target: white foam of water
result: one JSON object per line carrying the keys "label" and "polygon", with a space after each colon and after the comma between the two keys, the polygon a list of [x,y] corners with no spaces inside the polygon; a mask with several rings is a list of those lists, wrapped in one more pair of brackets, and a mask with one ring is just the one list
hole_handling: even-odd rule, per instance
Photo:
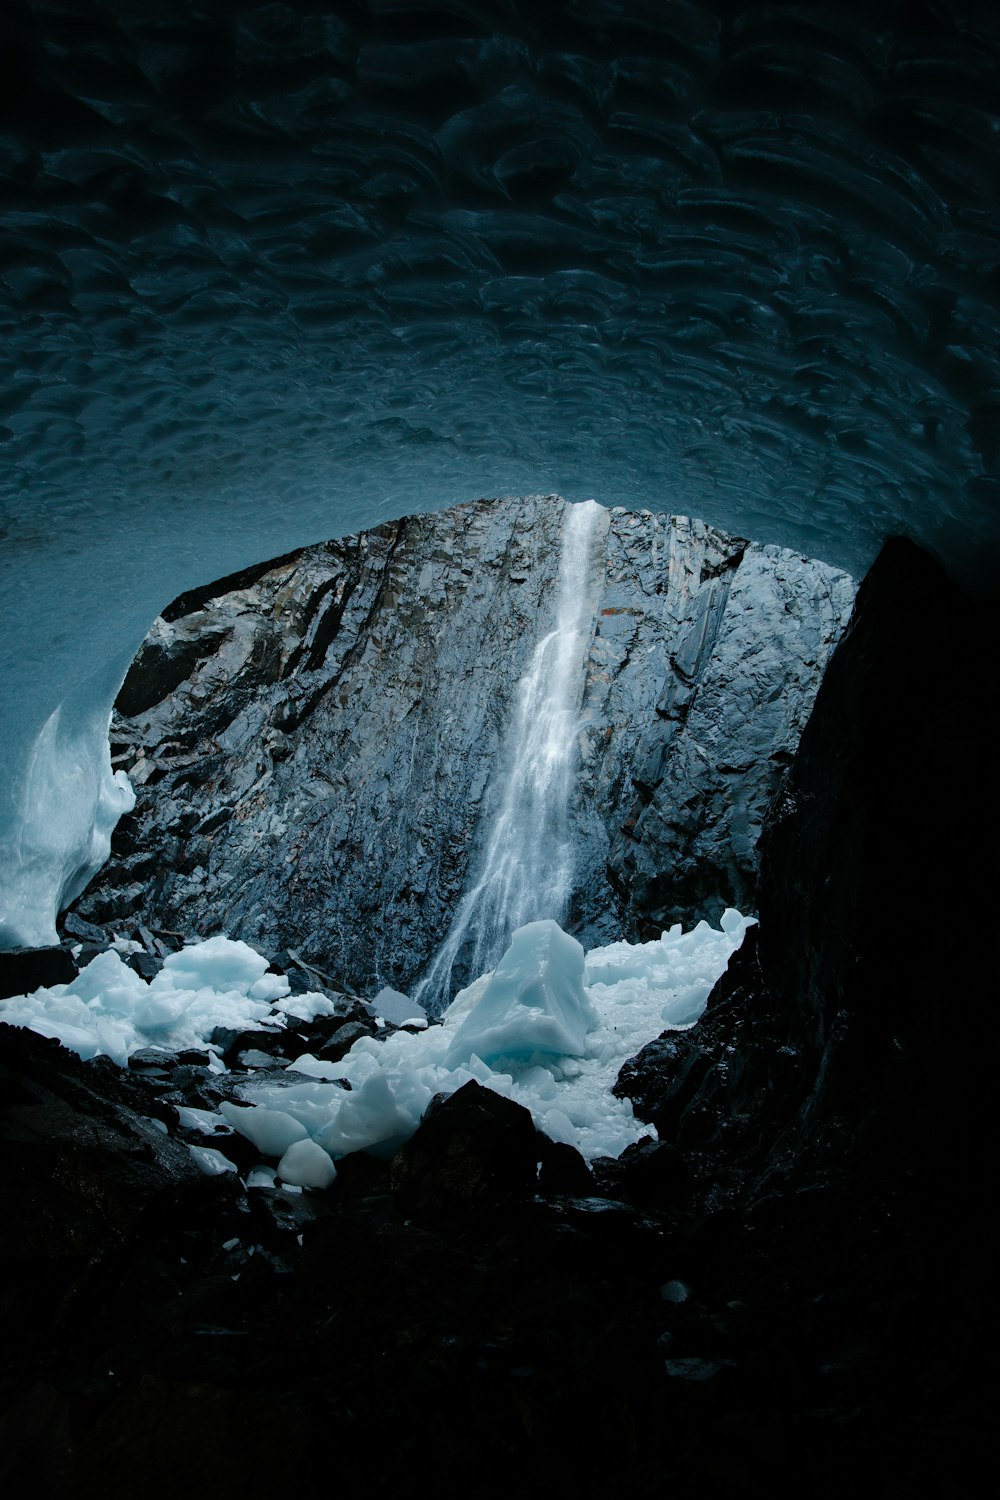
{"label": "white foam of water", "polygon": [[463,897],[445,939],[414,994],[433,1012],[450,1001],[452,972],[461,954],[465,972],[476,976],[497,965],[516,929],[541,917],[563,921],[573,884],[574,852],[567,821],[572,791],[585,661],[594,608],[591,571],[594,537],[603,508],[591,501],[569,506],[564,523],[555,628],[538,644],[519,687],[509,738],[509,765],[500,808],[489,834],[477,876]]}

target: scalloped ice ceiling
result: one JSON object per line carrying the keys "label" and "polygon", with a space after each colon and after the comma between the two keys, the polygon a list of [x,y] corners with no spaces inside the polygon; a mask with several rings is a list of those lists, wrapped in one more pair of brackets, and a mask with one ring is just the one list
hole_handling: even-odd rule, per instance
{"label": "scalloped ice ceiling", "polygon": [[[1,615],[7,650],[0,709],[11,766],[60,701],[65,722],[110,697],[151,616],[180,589],[301,543],[482,494],[546,491],[691,514],[862,572],[885,535],[903,531],[926,543],[974,588],[988,588],[998,554],[1000,6],[983,3],[686,3],[682,0],[327,0],[251,6],[231,0],[4,0],[0,22]],[[0,828],[17,821],[24,776],[0,784]]]}

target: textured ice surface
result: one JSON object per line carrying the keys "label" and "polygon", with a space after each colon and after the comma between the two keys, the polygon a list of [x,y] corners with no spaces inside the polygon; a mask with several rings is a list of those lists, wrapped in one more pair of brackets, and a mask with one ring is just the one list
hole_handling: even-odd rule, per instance
{"label": "textured ice surface", "polygon": [[283,1110],[251,1106],[240,1106],[224,1100],[220,1106],[220,1111],[233,1127],[253,1143],[264,1156],[279,1158],[294,1144],[305,1139],[307,1131],[299,1121]]}
{"label": "textured ice surface", "polygon": [[[0,295],[4,364],[0,389],[0,629],[6,660],[0,692],[0,922],[8,940],[42,941],[85,865],[110,771],[101,738],[115,691],[152,618],[180,590],[304,543],[481,494],[550,491],[701,516],[738,534],[795,548],[861,575],[887,533],[911,533],[980,581],[995,573],[998,537],[996,414],[1000,356],[996,6],[812,6],[588,0],[544,9],[473,0],[327,8],[65,3],[2,7],[0,44],[12,75],[32,82],[8,95],[0,157],[4,210]],[[57,711],[56,751],[44,736]]]}
{"label": "textured ice surface", "polygon": [[[43,1035],[54,1037],[86,1059],[104,1054],[123,1066],[132,1052],[151,1045],[174,1050],[206,1046],[215,1027],[258,1028],[271,1014],[271,1005],[253,996],[267,967],[267,960],[243,943],[216,936],[168,956],[161,970],[148,985],[112,949],[97,956],[72,982],[0,1003],[0,1022],[27,1026]],[[326,997],[308,994],[296,998],[302,1010],[325,1013]]]}
{"label": "textured ice surface", "polygon": [[[0,763],[0,946],[43,945],[53,939],[55,911],[79,894],[110,853],[110,836],[121,815],[135,807],[135,795],[124,773],[111,771],[108,744],[109,710],[101,700],[80,708],[70,703],[56,707],[41,726],[20,782],[10,787],[4,807],[4,768]],[[9,743],[1,743],[0,754],[7,756]],[[0,705],[3,700],[3,685],[0,679]]]}
{"label": "textured ice surface", "polygon": [[[711,987],[754,920],[728,909],[718,930],[703,922],[688,934],[675,927],[654,943],[618,943],[584,954],[580,944],[550,920],[521,927],[499,966],[457,995],[439,1024],[417,1032],[399,1031],[384,1041],[363,1037],[338,1064],[303,1055],[288,1067],[281,1084],[254,1083],[254,1104],[221,1103],[219,1113],[185,1108],[181,1123],[209,1134],[223,1118],[278,1164],[278,1176],[296,1186],[319,1186],[328,1162],[360,1149],[388,1157],[413,1133],[434,1094],[454,1092],[471,1078],[526,1106],[546,1135],[576,1146],[587,1158],[617,1154],[651,1130],[634,1119],[631,1104],[609,1092],[624,1061],[667,1027],[687,1027],[698,1018]],[[261,961],[246,945],[217,938],[184,949],[170,973],[186,975],[195,988],[184,990],[156,979],[149,986],[110,952],[95,959],[73,984],[0,1003],[0,1020],[56,1037],[86,1058],[103,1053],[122,1065],[135,1048],[157,1042],[183,1047],[209,1036],[215,1025],[258,1025],[269,1007],[248,997]],[[209,1171],[210,1150],[198,1165]]]}
{"label": "textured ice surface", "polygon": [[550,919],[527,924],[516,932],[509,948],[472,1006],[462,1013],[445,1058],[449,1066],[464,1062],[475,1054],[496,1071],[577,1056],[585,1051],[587,1033],[596,1025],[597,1017],[584,991],[584,952],[581,944]]}

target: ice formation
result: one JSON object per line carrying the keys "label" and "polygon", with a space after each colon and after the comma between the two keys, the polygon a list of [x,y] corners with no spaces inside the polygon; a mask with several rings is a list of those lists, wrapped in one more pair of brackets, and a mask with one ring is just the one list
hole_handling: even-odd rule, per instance
{"label": "ice formation", "polygon": [[148,985],[128,965],[114,948],[95,957],[71,983],[40,990],[34,996],[11,999],[0,1004],[0,1021],[29,1027],[40,1034],[55,1038],[85,1059],[104,1054],[123,1067],[132,1052],[149,1045],[171,1050],[204,1047],[216,1026],[257,1028],[286,1004],[298,1015],[333,1014],[334,1006],[323,994],[287,997],[288,983],[266,974],[268,961],[245,944],[217,936],[168,956],[162,969]]}
{"label": "ice formation", "polygon": [[494,1069],[519,1068],[580,1056],[585,1050],[587,1036],[598,1020],[584,990],[584,950],[550,918],[519,927],[495,971],[464,992],[465,999],[454,1003],[449,1013],[455,1031],[446,1056],[447,1065],[461,1064],[474,1055]]}
{"label": "ice formation", "polygon": [[[884,26],[864,7],[596,1],[540,8],[480,1],[335,7],[326,19],[297,7],[148,6],[63,3],[5,6],[31,87],[11,94],[0,155],[6,217],[0,300],[6,366],[0,398],[0,629],[8,656],[0,686],[0,919],[5,943],[40,941],[88,860],[109,764],[96,730],[152,618],[179,591],[314,540],[476,495],[549,491],[692,515],[863,573],[887,534],[913,534],[979,587],[994,588],[999,543],[995,411],[998,385],[996,52],[989,5],[896,6]],[[45,730],[55,712],[82,752],[80,777],[65,778]],[[40,807],[27,792],[33,775],[53,793]]]}
{"label": "ice formation", "polygon": [[[276,1164],[279,1178],[297,1187],[323,1187],[333,1180],[334,1161],[356,1150],[389,1156],[414,1132],[431,1098],[474,1079],[528,1108],[539,1128],[554,1140],[573,1144],[587,1158],[614,1155],[652,1130],[635,1119],[629,1102],[615,1098],[610,1089],[624,1061],[666,1028],[690,1027],[701,1013],[710,990],[754,919],[728,909],[717,931],[704,922],[686,934],[677,926],[646,944],[616,943],[587,953],[551,919],[519,928],[500,964],[455,997],[439,1025],[397,1032],[383,1040],[365,1036],[336,1064],[303,1054],[280,1075],[250,1075],[252,1102],[225,1101],[217,1112],[183,1107],[179,1123],[208,1137],[219,1124],[238,1130]],[[209,1047],[213,1028],[281,1025],[286,1015],[331,1014],[333,1003],[321,995],[261,999],[285,983],[266,973],[267,961],[244,944],[216,936],[171,956],[148,985],[113,950],[96,957],[73,982],[0,1003],[0,1020],[56,1038],[86,1059],[105,1054],[121,1065],[140,1047]],[[208,1145],[194,1144],[191,1153],[205,1173],[227,1171]]]}
{"label": "ice formation", "polygon": [[16,820],[16,855],[10,850],[7,880],[0,874],[0,948],[11,945],[41,946],[53,939],[53,914],[80,893],[110,852],[110,838],[120,816],[135,807],[135,795],[124,773],[111,771],[108,742],[109,713],[103,703],[86,707],[67,703],[56,708],[45,720],[34,744],[22,786],[9,789],[17,805],[3,809],[3,778],[0,770],[0,855],[3,851],[3,813]]}

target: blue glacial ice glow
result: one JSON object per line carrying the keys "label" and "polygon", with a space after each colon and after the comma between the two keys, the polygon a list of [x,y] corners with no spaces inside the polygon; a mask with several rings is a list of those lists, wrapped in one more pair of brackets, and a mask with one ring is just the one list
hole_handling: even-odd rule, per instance
{"label": "blue glacial ice glow", "polygon": [[5,665],[0,683],[0,942],[41,942],[104,848],[103,815],[117,797],[103,740],[115,691],[152,618],[178,592],[296,546],[483,494],[549,492],[702,517],[738,534],[791,547],[861,575],[887,534],[911,534],[979,589],[995,588],[1000,537],[996,427],[1000,358],[996,14],[987,6],[897,7],[883,26],[865,8],[578,0],[556,8],[493,2],[258,7],[27,0],[0,15],[6,65],[31,84],[5,98],[0,253],[0,614]]}

